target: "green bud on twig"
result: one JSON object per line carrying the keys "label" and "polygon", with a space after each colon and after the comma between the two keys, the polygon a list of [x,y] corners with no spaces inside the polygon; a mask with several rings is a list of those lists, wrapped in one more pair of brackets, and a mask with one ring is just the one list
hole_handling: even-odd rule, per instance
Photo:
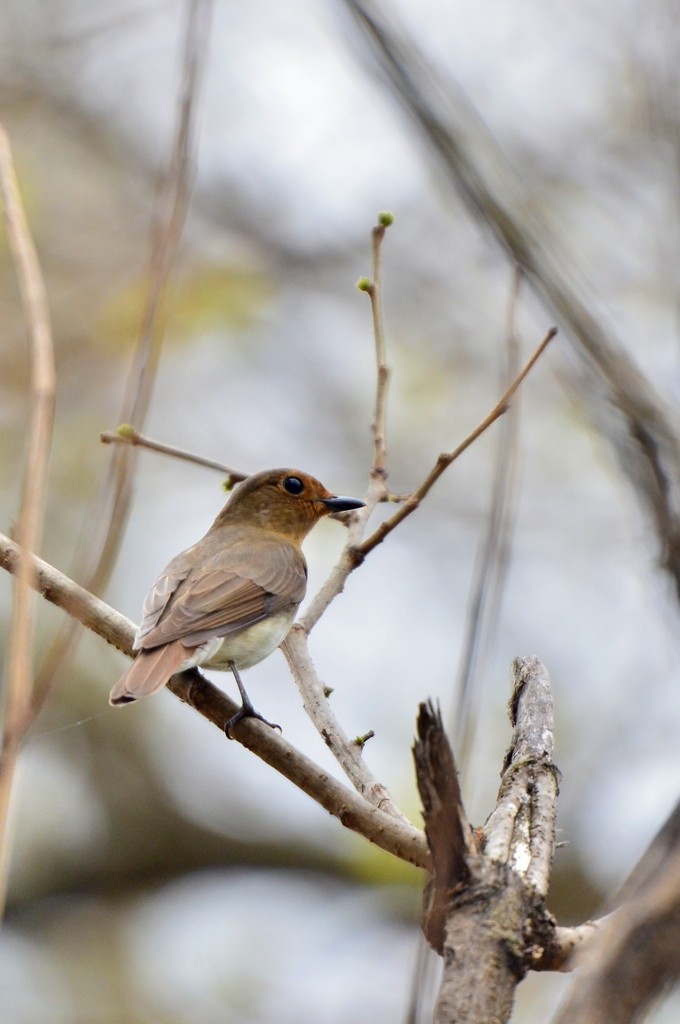
{"label": "green bud on twig", "polygon": [[129,424],[121,424],[117,429],[117,433],[122,437],[128,440],[133,440],[136,436],[137,432],[134,427]]}
{"label": "green bud on twig", "polygon": [[324,686],[323,691],[325,697],[327,698],[334,692],[334,688],[332,687]]}
{"label": "green bud on twig", "polygon": [[362,750],[367,741],[375,736],[374,730],[370,730],[366,734],[358,736],[352,741]]}
{"label": "green bud on twig", "polygon": [[391,225],[394,221],[394,217],[392,213],[388,211],[381,211],[378,216],[378,221],[381,226],[387,227]]}
{"label": "green bud on twig", "polygon": [[357,283],[357,287],[360,291],[367,292],[371,290],[372,284],[370,280],[366,277],[361,277]]}

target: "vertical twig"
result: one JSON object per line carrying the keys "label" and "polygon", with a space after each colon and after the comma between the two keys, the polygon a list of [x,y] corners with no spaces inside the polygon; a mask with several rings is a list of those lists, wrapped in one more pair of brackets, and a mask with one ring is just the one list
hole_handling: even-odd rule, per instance
{"label": "vertical twig", "polygon": [[39,548],[43,529],[47,474],[53,424],[56,382],[52,336],[46,292],[35,248],[26,219],[13,161],[9,139],[4,128],[0,125],[0,180],[9,244],[15,264],[29,336],[31,375],[31,402],[25,474],[16,537],[21,553],[14,590],[4,710],[2,753],[0,759],[0,918],[4,910],[10,854],[8,824],[9,806],[16,759],[30,703],[33,678],[31,650],[34,627],[33,554]]}
{"label": "vertical twig", "polygon": [[334,598],[341,592],[348,577],[357,564],[354,553],[361,543],[368,520],[376,506],[387,494],[384,482],[387,476],[386,459],[386,429],[385,420],[387,391],[389,380],[389,369],[386,363],[386,351],[382,313],[381,290],[381,248],[386,228],[392,224],[394,219],[391,213],[384,211],[378,215],[378,223],[372,230],[373,279],[361,278],[356,287],[368,294],[371,300],[376,360],[376,392],[374,412],[371,426],[374,450],[369,485],[365,498],[365,507],[347,516],[348,532],[346,544],[341,557],[299,621],[300,626],[309,634]]}
{"label": "vertical twig", "polygon": [[398,820],[404,820],[404,816],[391,798],[385,787],[376,780],[363,761],[361,744],[348,740],[330,704],[311,660],[308,649],[309,633],[335,597],[342,591],[345,581],[355,566],[352,553],[362,539],[369,516],[386,493],[386,401],[389,373],[386,363],[386,351],[381,300],[381,250],[386,228],[394,221],[391,213],[383,212],[378,215],[378,223],[372,230],[372,282],[363,277],[358,284],[359,289],[368,293],[371,301],[376,359],[376,396],[371,428],[373,439],[373,456],[365,507],[348,516],[348,537],[340,559],[302,617],[281,646],[302,697],[305,710],[338,762],[359,792],[375,805],[385,810]]}
{"label": "vertical twig", "polygon": [[[464,778],[467,770],[475,732],[475,692],[481,684],[485,665],[497,626],[502,596],[509,560],[513,517],[512,498],[516,475],[519,417],[516,397],[502,423],[497,442],[491,500],[485,531],[478,548],[469,599],[457,678],[454,723],[454,734],[458,763]],[[523,271],[518,265],[514,270],[508,305],[505,335],[505,365],[501,375],[501,387],[506,389],[519,371],[519,347],[516,335],[516,316]]]}
{"label": "vertical twig", "polygon": [[[130,424],[137,430],[141,429],[149,408],[164,335],[167,296],[178,259],[180,241],[186,217],[195,161],[197,109],[205,67],[213,0],[188,0],[182,74],[173,147],[168,172],[160,191],[152,235],[149,286],[139,337],[127,381],[119,421]],[[107,473],[78,546],[73,573],[93,593],[103,593],[115,565],[131,506],[137,451],[125,445],[115,446]],[[70,619],[58,633],[45,660],[37,683],[32,712],[34,717],[43,703],[61,664],[71,656],[80,631],[79,625]]]}
{"label": "vertical twig", "polygon": [[366,289],[370,297],[371,302],[376,354],[376,395],[375,410],[372,426],[374,445],[374,455],[371,477],[384,481],[387,476],[386,461],[387,457],[386,442],[386,410],[387,388],[389,377],[389,369],[386,363],[386,352],[382,308],[381,285],[381,248],[386,228],[393,222],[393,216],[387,212],[379,214],[379,223],[372,230],[373,280]]}

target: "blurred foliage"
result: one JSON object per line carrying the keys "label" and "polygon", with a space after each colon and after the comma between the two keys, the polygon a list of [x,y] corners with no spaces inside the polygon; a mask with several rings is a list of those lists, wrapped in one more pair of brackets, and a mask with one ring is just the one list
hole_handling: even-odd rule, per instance
{"label": "blurred foliage", "polygon": [[[271,286],[264,274],[232,267],[199,262],[184,267],[173,287],[165,313],[167,324],[167,343],[178,347],[216,329],[245,329],[253,325],[255,319],[271,295]],[[96,332],[96,340],[108,351],[120,354],[130,348],[137,337],[148,290],[148,278],[144,277],[130,283],[106,299],[101,314],[101,329]]]}

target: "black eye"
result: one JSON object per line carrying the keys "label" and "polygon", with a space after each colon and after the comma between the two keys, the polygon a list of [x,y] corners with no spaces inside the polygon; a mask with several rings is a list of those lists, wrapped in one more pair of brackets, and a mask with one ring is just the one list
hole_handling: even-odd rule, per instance
{"label": "black eye", "polygon": [[297,477],[291,476],[284,479],[283,484],[284,488],[291,494],[298,495],[302,493],[304,489],[304,483]]}

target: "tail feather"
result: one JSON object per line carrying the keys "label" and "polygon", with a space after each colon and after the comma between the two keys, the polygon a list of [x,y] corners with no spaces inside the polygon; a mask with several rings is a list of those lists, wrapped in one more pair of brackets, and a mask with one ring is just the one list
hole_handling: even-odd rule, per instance
{"label": "tail feather", "polygon": [[149,650],[141,650],[129,668],[111,690],[108,703],[115,706],[133,702],[140,698],[149,696],[164,686],[191,653],[180,641],[180,640]]}

